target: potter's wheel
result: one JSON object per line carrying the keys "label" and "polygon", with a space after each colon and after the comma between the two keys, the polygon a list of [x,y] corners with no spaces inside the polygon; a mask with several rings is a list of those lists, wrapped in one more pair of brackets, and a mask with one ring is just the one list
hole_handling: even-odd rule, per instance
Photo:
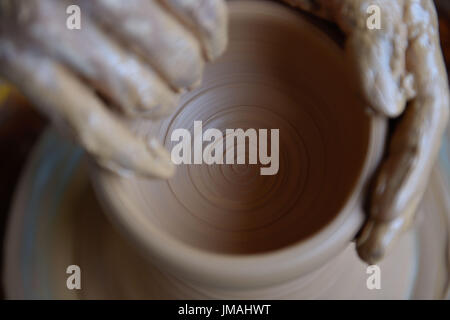
{"label": "potter's wheel", "polygon": [[[164,282],[170,280],[149,265],[109,223],[99,207],[89,184],[86,161],[81,150],[69,143],[52,130],[48,130],[37,145],[22,178],[12,209],[6,243],[4,282],[7,298],[70,298],[170,298],[162,289]],[[336,268],[341,273],[336,282],[323,279],[323,289],[318,296],[296,296],[303,298],[442,298],[446,287],[448,243],[448,215],[449,211],[448,190],[445,184],[445,171],[440,168],[447,163],[448,158],[443,151],[440,165],[436,166],[423,202],[415,229],[406,234],[390,255],[380,265],[382,272],[382,290],[370,290],[366,288],[366,269],[364,264],[359,262],[351,246],[326,268]],[[80,265],[82,272],[82,289],[77,292],[66,289],[66,267],[72,264]],[[186,296],[181,285],[177,298],[201,298],[205,296],[200,292],[193,296]],[[344,261],[353,260],[351,269],[340,270],[339,265]],[[268,296],[268,298],[283,298],[283,296]]]}

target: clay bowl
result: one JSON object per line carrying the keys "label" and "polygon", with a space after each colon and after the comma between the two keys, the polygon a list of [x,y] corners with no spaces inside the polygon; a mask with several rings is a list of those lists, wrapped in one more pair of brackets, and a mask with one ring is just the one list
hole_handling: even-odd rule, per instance
{"label": "clay bowl", "polygon": [[157,136],[172,150],[171,132],[179,127],[193,131],[193,121],[203,120],[203,132],[209,127],[224,131],[228,128],[279,129],[279,171],[275,175],[261,176],[260,165],[209,165],[203,164],[179,165],[175,176],[168,181],[118,177],[106,171],[92,172],[96,191],[109,216],[158,268],[186,282],[206,287],[241,290],[278,284],[304,276],[321,266],[346,248],[360,228],[364,219],[362,199],[366,184],[377,164],[383,149],[386,121],[367,114],[367,109],[357,93],[355,81],[350,72],[342,50],[336,42],[316,24],[297,12],[277,3],[257,1],[234,1],[229,3],[230,17],[230,37],[228,50],[222,58],[206,68],[202,87],[184,95],[176,113],[158,124],[145,122],[135,124],[135,130],[144,137]]}

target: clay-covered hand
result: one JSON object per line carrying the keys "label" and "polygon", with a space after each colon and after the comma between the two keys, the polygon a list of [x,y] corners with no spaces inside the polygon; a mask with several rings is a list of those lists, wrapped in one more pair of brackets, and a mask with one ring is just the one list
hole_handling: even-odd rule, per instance
{"label": "clay-covered hand", "polygon": [[[125,124],[127,118],[147,117],[152,119],[168,114],[176,105],[180,91],[191,88],[200,82],[205,61],[215,59],[226,48],[226,8],[223,0],[129,0],[125,1],[105,0],[0,0],[0,75],[14,84],[50,117],[73,133],[82,146],[104,166],[122,174],[133,173],[143,176],[168,177],[175,171],[168,152],[154,139],[138,137],[131,132]],[[80,7],[80,29],[72,28],[70,18],[76,19]]]}
{"label": "clay-covered hand", "polygon": [[[361,89],[368,103],[375,111],[392,118],[399,117],[388,142],[386,154],[374,179],[368,202],[368,218],[356,242],[359,255],[362,259],[371,264],[380,260],[399,236],[410,224],[423,194],[433,165],[436,160],[442,137],[448,120],[449,104],[448,82],[439,41],[438,24],[433,0],[284,0],[290,4],[336,23],[346,35],[346,50],[355,65],[360,78]],[[373,12],[368,12],[368,7],[376,4],[380,10],[381,29],[368,29],[367,21]]]}

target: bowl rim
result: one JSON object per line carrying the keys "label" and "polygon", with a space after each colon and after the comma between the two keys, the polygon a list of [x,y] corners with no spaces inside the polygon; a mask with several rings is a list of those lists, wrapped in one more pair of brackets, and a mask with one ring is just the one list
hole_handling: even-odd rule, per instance
{"label": "bowl rim", "polygon": [[[108,171],[97,168],[90,170],[91,179],[96,193],[107,215],[118,228],[159,268],[188,281],[208,286],[232,289],[248,289],[282,283],[298,277],[317,268],[344,250],[349,244],[360,229],[364,220],[363,205],[363,196],[368,178],[372,175],[382,155],[387,124],[384,118],[373,115],[369,117],[369,139],[365,156],[360,173],[351,192],[341,210],[331,221],[312,236],[282,248],[266,252],[250,254],[233,254],[217,253],[194,247],[159,229],[141,214],[119,209],[131,201],[123,195],[115,193],[109,189],[112,180],[123,179]],[[314,25],[302,18],[305,25],[321,38],[328,38],[330,49],[335,51],[337,55],[343,55],[343,50]],[[231,1],[247,5],[247,9],[253,10],[255,2],[251,0]],[[257,5],[269,5],[278,10],[282,5],[264,1]]]}

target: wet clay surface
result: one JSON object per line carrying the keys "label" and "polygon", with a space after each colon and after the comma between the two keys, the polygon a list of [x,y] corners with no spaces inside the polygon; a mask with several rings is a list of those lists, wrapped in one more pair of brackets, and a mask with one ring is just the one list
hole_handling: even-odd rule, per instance
{"label": "wet clay surface", "polygon": [[[389,117],[401,117],[393,131],[385,157],[378,173],[374,180],[373,188],[369,196],[368,219],[358,240],[358,252],[363,260],[371,264],[380,260],[398,238],[412,223],[418,205],[424,193],[433,164],[435,163],[449,115],[449,94],[447,76],[439,42],[438,23],[435,7],[432,1],[422,0],[401,0],[397,1],[381,0],[285,0],[290,4],[336,23],[346,35],[346,50],[349,57],[353,59],[360,79],[360,88],[368,103],[377,112]],[[367,27],[367,9],[372,5],[376,5],[382,18],[380,30],[372,30]]]}
{"label": "wet clay surface", "polygon": [[167,181],[142,179],[124,179],[106,174],[101,179],[101,186],[109,197],[118,196],[125,199],[119,212],[141,212],[153,224],[180,240],[195,247],[221,253],[254,253],[272,250],[296,243],[312,235],[330,222],[340,211],[352,192],[365,162],[368,150],[372,121],[365,111],[364,104],[354,93],[356,80],[349,75],[343,52],[324,34],[303,19],[299,13],[274,3],[256,4],[247,2],[232,2],[230,9],[230,34],[228,51],[218,61],[206,68],[202,87],[182,97],[182,102],[173,116],[157,125],[146,122],[135,124],[135,131],[144,136],[157,136],[164,140],[170,151],[174,145],[169,138],[174,129],[183,128],[190,130],[193,137],[193,122],[203,120],[203,132],[209,128],[216,128],[224,132],[228,128],[280,129],[280,169],[275,176],[261,176],[259,165],[178,165],[175,176]]}
{"label": "wet clay surface", "polygon": [[[17,164],[17,160],[15,156],[14,158],[4,158],[5,164],[2,168],[2,176],[7,176],[9,181],[8,185],[11,189],[15,187],[18,174],[22,166]],[[448,43],[450,26],[448,17],[450,17],[450,10],[447,15],[444,10],[439,13],[442,13],[440,22],[441,32],[441,40],[446,58],[447,66],[450,59],[450,47]],[[21,150],[27,153],[32,145],[27,138],[23,139],[24,135],[16,133],[12,136],[6,134],[2,134],[3,140],[3,146],[7,149],[11,142]],[[1,198],[4,204],[4,208],[1,213],[2,220],[6,219],[8,209],[12,190],[6,190],[1,194]],[[27,122],[22,122],[22,117],[18,117],[12,123],[9,119],[10,125],[7,127],[16,128],[19,130],[29,130]],[[27,114],[31,111],[27,109],[17,108],[20,109],[20,114]],[[36,130],[37,132],[29,135],[34,140],[41,130]],[[441,0],[437,3],[441,3],[443,7],[447,6],[447,0]],[[425,202],[428,204],[437,204],[436,199],[433,198],[432,201]],[[37,121],[38,117],[34,112],[31,121]],[[87,247],[91,248],[94,241],[92,238],[88,243]],[[140,272],[137,281],[138,283],[142,283],[142,278]],[[122,255],[117,263],[124,262],[125,260]],[[2,116],[5,112],[4,105],[3,103],[1,111]],[[93,228],[92,234],[98,234],[98,230]],[[435,229],[431,230],[430,235],[435,233]],[[85,225],[89,226],[93,223],[91,221]],[[120,269],[119,275],[123,275],[122,269]],[[106,248],[110,248],[110,244],[104,247]],[[130,252],[129,248],[123,252]],[[79,217],[79,212],[76,212],[76,216]],[[102,266],[109,264],[103,262]],[[72,259],[67,262],[72,264]],[[429,210],[423,213],[429,214]],[[98,273],[104,273],[103,269]],[[127,277],[126,283],[130,282]],[[444,174],[441,171],[441,178]],[[90,217],[85,220],[92,219],[92,217]],[[97,264],[97,259],[93,261]],[[127,292],[127,297],[129,297],[129,292]],[[114,265],[112,262],[108,265]],[[60,277],[64,278],[65,274]],[[85,239],[84,235],[81,239]],[[354,282],[353,278],[350,282]],[[90,214],[94,212],[87,212]],[[137,264],[140,265],[141,261]],[[117,280],[118,276],[115,277]]]}
{"label": "wet clay surface", "polygon": [[[136,139],[117,117],[111,116],[104,104],[75,74],[83,74],[91,85],[121,106],[126,115],[165,115],[162,106],[175,106],[171,89],[190,88],[198,83],[204,60],[217,56],[225,46],[225,8],[222,1],[206,2],[217,6],[201,6],[202,10],[192,10],[188,2],[166,0],[164,7],[142,0],[135,0],[120,8],[107,1],[99,1],[92,7],[88,1],[80,1],[85,9],[92,13],[83,32],[67,34],[67,30],[58,28],[64,21],[60,2],[50,0],[37,2],[19,1],[4,1],[1,9],[4,34],[0,52],[4,74],[41,107],[44,112],[73,130],[81,145],[104,166],[118,173],[169,177],[174,171],[168,155],[155,139]],[[376,112],[388,117],[401,116],[390,139],[388,150],[368,196],[367,214],[369,218],[358,240],[358,251],[362,259],[370,263],[380,260],[399,236],[410,224],[425,189],[432,166],[435,161],[448,117],[448,87],[438,38],[436,13],[432,1],[420,0],[285,0],[288,4],[334,22],[346,36],[345,49],[359,78],[360,93]],[[378,5],[382,18],[382,30],[371,30],[366,26],[367,8],[371,5]],[[128,47],[135,47],[150,61],[150,65],[144,64],[133,53],[118,45],[117,36],[126,42]],[[38,48],[19,45],[14,28],[24,31]],[[118,23],[114,25],[100,16],[101,11]],[[109,29],[106,35],[98,28],[98,23]],[[133,75],[129,70],[139,70],[140,76]],[[118,66],[127,66],[124,73]],[[80,53],[80,60],[72,52]],[[198,31],[191,34],[189,28]],[[22,28],[26,23],[32,27]],[[154,30],[165,30],[161,34]],[[137,111],[129,104],[137,106]],[[184,27],[177,24],[178,19]]]}

